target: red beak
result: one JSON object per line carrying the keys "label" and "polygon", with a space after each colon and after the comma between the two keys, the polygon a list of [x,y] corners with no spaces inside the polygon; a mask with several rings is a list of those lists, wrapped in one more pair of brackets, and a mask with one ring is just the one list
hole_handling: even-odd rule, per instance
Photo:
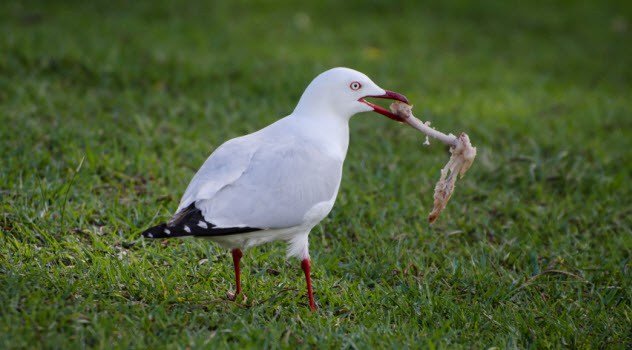
{"label": "red beak", "polygon": [[[393,113],[385,108],[367,101],[363,98],[360,98],[359,101],[368,105],[373,108],[374,111],[383,115],[389,118],[399,122],[404,122],[404,119]],[[364,96],[367,97],[378,98],[396,100],[404,103],[409,104],[408,99],[404,95],[391,91],[385,90],[385,94],[381,95]]]}

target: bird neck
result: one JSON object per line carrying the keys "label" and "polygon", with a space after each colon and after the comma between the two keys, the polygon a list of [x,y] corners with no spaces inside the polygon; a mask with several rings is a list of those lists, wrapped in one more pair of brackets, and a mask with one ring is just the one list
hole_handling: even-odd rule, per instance
{"label": "bird neck", "polygon": [[296,111],[289,117],[294,119],[300,127],[301,132],[306,139],[310,139],[328,149],[333,153],[337,154],[344,160],[347,152],[349,141],[349,119],[338,116],[334,114],[321,114],[319,111],[318,115],[297,114]]}
{"label": "bird neck", "polygon": [[323,116],[330,116],[333,118],[340,119],[348,121],[353,114],[351,113],[344,113],[339,109],[333,107],[328,104],[321,101],[316,101],[309,99],[301,99],[295,108],[292,114],[299,116],[304,116],[308,117],[314,115]]}

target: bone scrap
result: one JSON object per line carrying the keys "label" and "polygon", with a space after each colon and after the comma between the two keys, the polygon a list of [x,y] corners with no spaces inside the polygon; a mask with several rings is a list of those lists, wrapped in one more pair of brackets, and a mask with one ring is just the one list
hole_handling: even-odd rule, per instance
{"label": "bone scrap", "polygon": [[405,122],[426,135],[437,139],[450,146],[450,159],[441,171],[440,180],[436,183],[434,193],[434,203],[433,208],[428,217],[428,221],[431,223],[435,222],[439,215],[445,208],[454,191],[457,178],[463,176],[471,166],[476,156],[476,148],[471,145],[468,135],[462,132],[458,137],[451,134],[446,135],[439,131],[432,128],[426,123],[422,122],[412,114],[412,106],[401,102],[394,102],[390,107],[391,111],[404,119]]}

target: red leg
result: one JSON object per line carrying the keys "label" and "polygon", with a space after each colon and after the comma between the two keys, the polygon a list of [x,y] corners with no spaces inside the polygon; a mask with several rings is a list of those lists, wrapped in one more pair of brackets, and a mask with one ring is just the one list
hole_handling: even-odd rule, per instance
{"label": "red leg", "polygon": [[314,300],[312,288],[310,272],[311,272],[311,268],[310,260],[305,258],[302,262],[301,266],[305,274],[306,282],[307,286],[307,290],[309,301],[310,308],[312,311],[316,311],[316,306]]}
{"label": "red leg", "polygon": [[235,275],[236,289],[235,296],[241,293],[240,271],[240,259],[241,259],[243,255],[240,249],[233,249],[232,253]]}

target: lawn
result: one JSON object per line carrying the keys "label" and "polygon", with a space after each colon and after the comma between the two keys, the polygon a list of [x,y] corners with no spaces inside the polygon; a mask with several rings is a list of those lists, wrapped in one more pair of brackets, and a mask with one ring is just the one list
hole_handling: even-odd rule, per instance
{"label": "lawn", "polygon": [[[244,2],[76,1],[56,2],[4,1],[0,10],[0,348],[298,348],[632,348],[632,334],[632,6],[625,2],[500,2],[330,1],[298,6],[292,1],[260,4]],[[449,154],[437,141],[427,148],[420,133],[370,112],[351,119],[351,142],[337,203],[329,217],[312,231],[310,248],[318,312],[309,312],[299,260],[285,260],[285,245],[279,242],[246,251],[242,263],[246,301],[228,302],[226,292],[234,288],[230,253],[210,243],[192,240],[145,241],[139,234],[146,228],[170,218],[190,178],[212,150],[227,139],[252,132],[291,112],[307,83],[319,73],[334,66],[348,66],[367,73],[379,86],[404,93],[415,105],[416,114],[443,131],[467,131],[479,155],[436,224],[429,226],[425,219],[432,206],[432,189]]]}

